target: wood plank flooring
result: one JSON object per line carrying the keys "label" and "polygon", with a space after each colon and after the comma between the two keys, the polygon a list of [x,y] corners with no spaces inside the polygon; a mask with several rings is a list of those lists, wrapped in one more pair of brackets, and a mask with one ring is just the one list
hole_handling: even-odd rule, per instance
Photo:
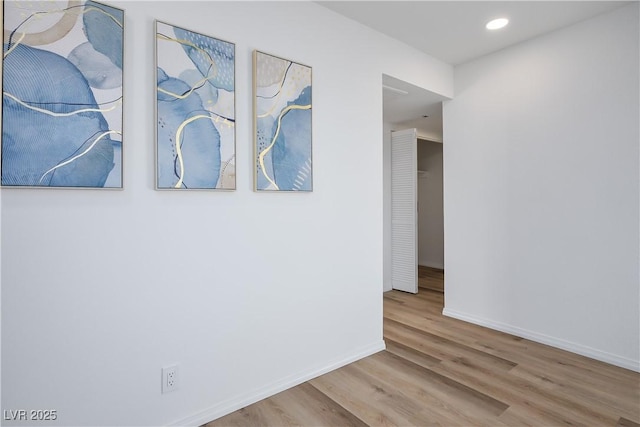
{"label": "wood plank flooring", "polygon": [[440,292],[444,292],[444,270],[440,269],[418,265],[418,277],[419,287]]}
{"label": "wood plank flooring", "polygon": [[387,350],[319,377],[209,423],[205,427],[232,426],[516,426],[587,426],[640,427],[640,374],[520,338],[442,316],[443,294],[421,287],[418,296],[392,290],[384,295],[384,334]]}

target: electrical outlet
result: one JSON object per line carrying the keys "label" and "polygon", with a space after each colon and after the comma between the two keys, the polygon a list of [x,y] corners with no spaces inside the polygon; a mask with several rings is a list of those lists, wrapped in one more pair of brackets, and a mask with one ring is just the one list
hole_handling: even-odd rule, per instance
{"label": "electrical outlet", "polygon": [[178,364],[162,368],[162,393],[167,393],[178,389],[179,383],[179,375]]}

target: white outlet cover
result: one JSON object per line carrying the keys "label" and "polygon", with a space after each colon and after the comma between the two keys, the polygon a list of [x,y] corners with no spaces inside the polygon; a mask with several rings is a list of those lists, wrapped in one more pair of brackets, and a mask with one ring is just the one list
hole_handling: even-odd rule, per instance
{"label": "white outlet cover", "polygon": [[167,366],[162,368],[162,393],[166,393],[174,391],[178,389],[179,385],[179,369],[177,364],[175,365]]}

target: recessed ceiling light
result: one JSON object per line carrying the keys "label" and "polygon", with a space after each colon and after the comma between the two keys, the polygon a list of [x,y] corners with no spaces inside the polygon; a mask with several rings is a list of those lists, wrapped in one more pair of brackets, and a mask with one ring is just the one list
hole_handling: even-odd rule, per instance
{"label": "recessed ceiling light", "polygon": [[499,18],[491,21],[486,24],[486,28],[490,30],[496,30],[505,27],[509,22],[509,20],[505,18]]}

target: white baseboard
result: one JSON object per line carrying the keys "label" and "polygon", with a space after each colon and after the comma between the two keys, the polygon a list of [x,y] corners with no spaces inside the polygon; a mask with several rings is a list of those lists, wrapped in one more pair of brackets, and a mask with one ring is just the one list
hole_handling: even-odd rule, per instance
{"label": "white baseboard", "polygon": [[443,308],[443,315],[503,332],[561,349],[630,370],[640,372],[640,361],[630,359],[572,342],[510,325],[500,322],[481,318],[454,310]]}
{"label": "white baseboard", "polygon": [[230,413],[307,381],[383,350],[386,348],[384,341],[379,342],[360,349],[351,354],[333,361],[319,368],[312,369],[280,380],[254,391],[228,399],[193,415],[176,422],[169,424],[169,426],[191,426],[195,427],[200,426]]}

